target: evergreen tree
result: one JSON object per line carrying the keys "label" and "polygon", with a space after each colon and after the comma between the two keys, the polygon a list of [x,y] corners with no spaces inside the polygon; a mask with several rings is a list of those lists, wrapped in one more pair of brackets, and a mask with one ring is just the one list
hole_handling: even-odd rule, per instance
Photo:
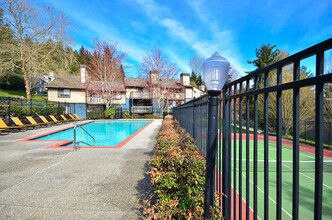
{"label": "evergreen tree", "polygon": [[267,45],[265,44],[262,45],[260,49],[256,48],[256,57],[258,58],[252,61],[246,61],[250,64],[253,64],[256,68],[256,70],[261,69],[275,62],[275,60],[278,56],[280,54],[280,50],[276,49],[276,45],[271,46],[269,42]]}
{"label": "evergreen tree", "polygon": [[203,82],[201,74],[197,73],[194,72],[196,71],[192,71],[192,73],[190,77],[190,81],[193,82],[192,85],[196,85],[197,86],[194,86],[198,88]]}

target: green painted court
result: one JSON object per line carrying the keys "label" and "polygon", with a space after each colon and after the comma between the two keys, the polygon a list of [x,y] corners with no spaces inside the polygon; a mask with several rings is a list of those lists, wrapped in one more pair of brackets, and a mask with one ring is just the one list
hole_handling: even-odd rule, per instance
{"label": "green painted court", "polygon": [[[299,179],[299,209],[300,219],[314,219],[314,211],[315,163],[314,153],[300,150],[300,160],[299,164],[300,168]],[[292,198],[293,176],[293,148],[282,144],[282,219],[292,219]],[[323,198],[322,205],[323,211],[322,215],[323,219],[332,219],[332,159],[324,157],[323,182]],[[276,173],[276,143],[269,140],[269,219],[276,219]],[[257,164],[258,188],[257,192],[258,216],[262,220],[264,216],[264,140],[258,140],[258,153]],[[250,163],[249,167],[250,173],[250,180],[249,187],[250,199],[249,203],[251,208],[253,209],[253,191],[254,187],[253,182],[254,178],[253,174],[254,164],[253,156],[254,152],[253,149],[254,141],[250,140]],[[244,200],[246,196],[246,141],[242,141],[242,196]],[[236,163],[236,190],[239,191],[239,141],[237,141],[236,154],[237,158]],[[234,186],[234,144],[233,140],[231,145],[232,151],[232,186]],[[245,219],[245,209],[243,208],[243,216]]]}

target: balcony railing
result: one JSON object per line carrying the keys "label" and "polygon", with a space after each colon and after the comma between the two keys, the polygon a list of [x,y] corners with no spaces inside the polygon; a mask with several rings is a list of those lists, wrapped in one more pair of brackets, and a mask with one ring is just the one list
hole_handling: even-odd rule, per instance
{"label": "balcony railing", "polygon": [[143,114],[152,113],[153,111],[153,107],[151,106],[132,106],[131,108],[131,112],[134,114]]}
{"label": "balcony railing", "polygon": [[184,100],[185,98],[185,93],[170,93],[168,96],[170,100]]}
{"label": "balcony railing", "polygon": [[102,104],[103,102],[102,98],[100,97],[88,97],[88,103],[91,104]]}
{"label": "balcony railing", "polygon": [[133,99],[152,99],[151,93],[149,92],[131,92],[130,98]]}

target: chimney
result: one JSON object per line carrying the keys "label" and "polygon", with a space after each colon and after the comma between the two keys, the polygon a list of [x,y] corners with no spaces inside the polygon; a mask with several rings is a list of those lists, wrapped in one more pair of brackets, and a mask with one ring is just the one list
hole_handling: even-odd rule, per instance
{"label": "chimney", "polygon": [[83,84],[86,83],[87,73],[88,69],[87,69],[86,65],[80,65],[81,80],[82,85]]}
{"label": "chimney", "polygon": [[204,92],[205,92],[205,85],[203,84],[199,86],[199,89]]}
{"label": "chimney", "polygon": [[180,76],[180,83],[185,86],[189,86],[190,84],[190,74],[188,73],[181,73]]}
{"label": "chimney", "polygon": [[49,75],[51,76],[49,77],[55,78],[55,74],[52,70]]}
{"label": "chimney", "polygon": [[150,71],[150,81],[152,84],[156,84],[159,80],[159,75],[158,71],[154,70],[152,71]]}

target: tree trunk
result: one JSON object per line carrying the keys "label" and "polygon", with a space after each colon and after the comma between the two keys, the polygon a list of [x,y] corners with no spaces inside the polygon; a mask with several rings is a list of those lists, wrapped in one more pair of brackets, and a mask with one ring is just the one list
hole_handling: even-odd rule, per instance
{"label": "tree trunk", "polygon": [[26,91],[27,99],[31,99],[30,87],[29,76],[28,72],[24,69],[26,68],[23,68],[22,70],[24,78]]}

